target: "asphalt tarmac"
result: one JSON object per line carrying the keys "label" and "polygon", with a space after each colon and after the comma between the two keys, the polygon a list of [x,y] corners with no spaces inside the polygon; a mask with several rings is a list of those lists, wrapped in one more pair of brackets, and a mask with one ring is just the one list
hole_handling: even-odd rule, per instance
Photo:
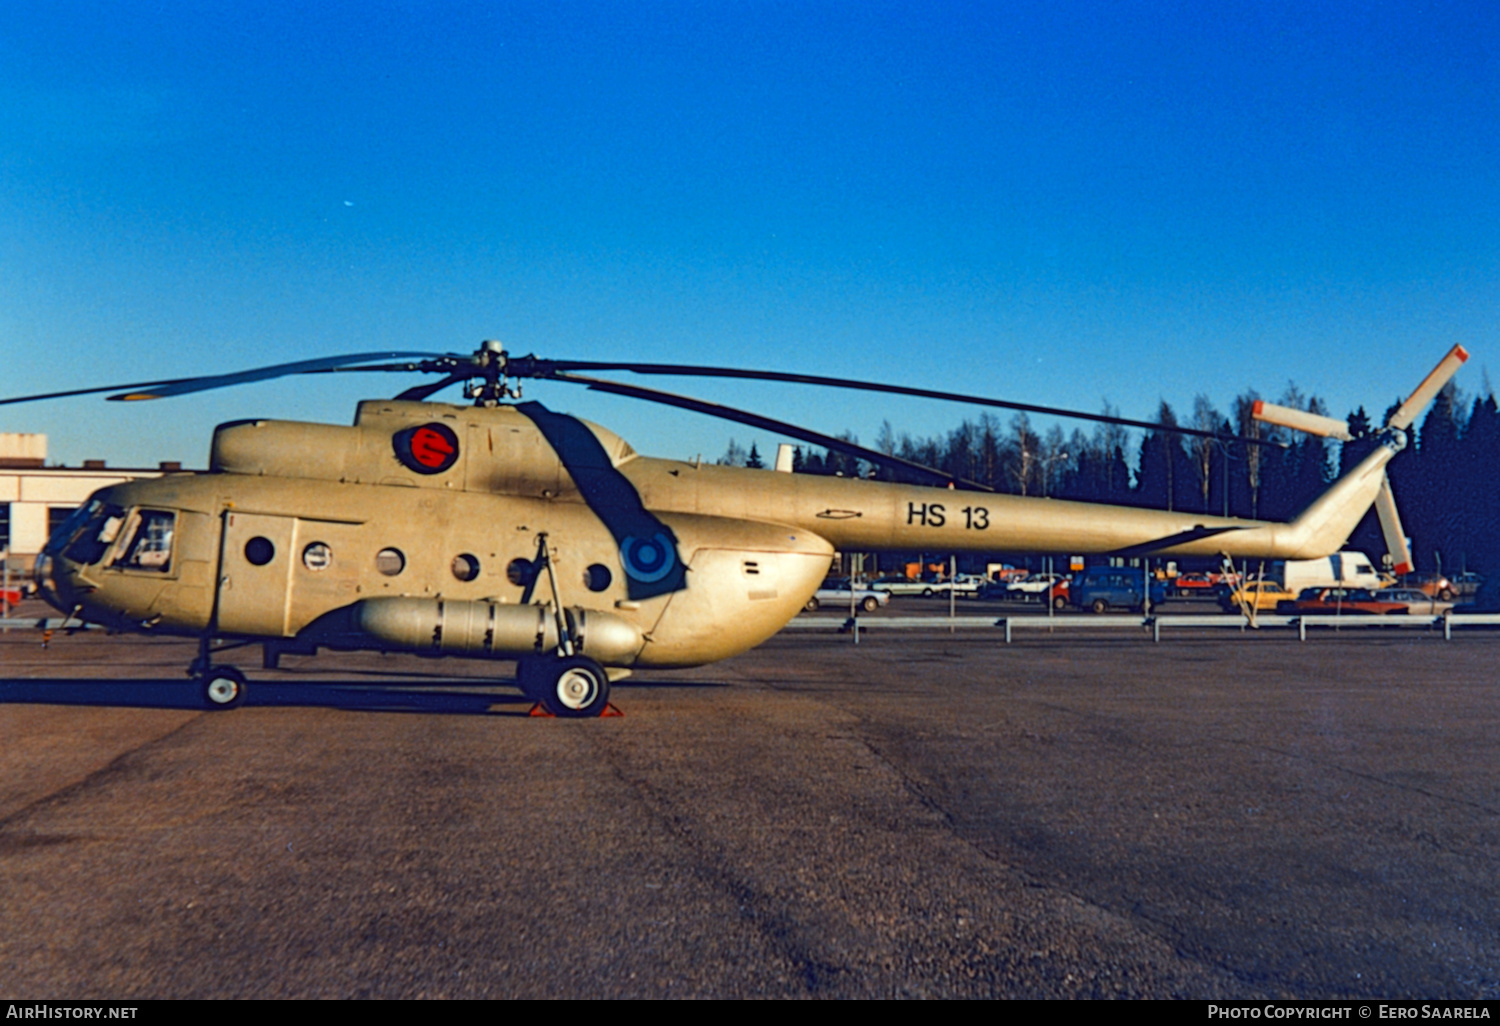
{"label": "asphalt tarmac", "polygon": [[1158,644],[1135,632],[1028,633],[1007,647],[989,633],[881,632],[874,620],[858,646],[840,634],[784,633],[752,653],[700,670],[642,673],[614,689],[623,716],[592,721],[534,720],[515,691],[486,677],[510,665],[335,653],[260,670],[258,648],[238,653],[253,683],[244,708],[206,713],[183,674],[191,642],[59,633],[45,650],[33,630],[0,637],[0,998],[303,997],[1500,997],[1500,757],[1495,704],[1500,633],[1326,632],[1299,644],[1294,633],[1184,632]]}

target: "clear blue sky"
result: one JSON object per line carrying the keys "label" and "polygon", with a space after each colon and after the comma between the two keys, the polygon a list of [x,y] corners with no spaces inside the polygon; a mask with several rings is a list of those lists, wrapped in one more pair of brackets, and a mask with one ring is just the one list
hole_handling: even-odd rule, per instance
{"label": "clear blue sky", "polygon": [[[347,351],[393,348],[467,351],[485,337],[545,356],[707,362],[857,376],[1096,410],[1107,397],[1127,416],[1150,417],[1163,397],[1185,415],[1200,391],[1221,407],[1250,386],[1274,399],[1292,379],[1342,414],[1361,402],[1376,415],[1458,341],[1475,353],[1458,384],[1477,393],[1500,319],[1500,9],[1485,3],[936,3],[822,2],[114,3],[0,3],[0,395],[204,373]],[[203,463],[214,423],[254,415],[347,422],[357,397],[395,394],[407,380],[317,378],[142,405],[84,399],[0,408],[0,431],[45,431],[55,459]],[[882,418],[917,435],[951,428],[970,410],[795,387],[646,381],[873,442]],[[718,456],[730,438],[775,444],[742,428],[553,385],[531,384],[527,396],[609,425],[650,454]]]}

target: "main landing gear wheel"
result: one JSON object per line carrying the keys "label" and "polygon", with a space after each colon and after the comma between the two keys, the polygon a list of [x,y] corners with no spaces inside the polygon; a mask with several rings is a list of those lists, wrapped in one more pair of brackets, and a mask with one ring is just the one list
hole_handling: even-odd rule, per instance
{"label": "main landing gear wheel", "polygon": [[212,710],[224,710],[237,707],[243,702],[247,689],[247,679],[237,670],[228,666],[211,668],[198,678],[208,708]]}
{"label": "main landing gear wheel", "polygon": [[609,679],[603,667],[587,656],[527,658],[518,662],[518,678],[523,694],[540,703],[550,714],[561,718],[593,718],[601,716],[609,703]]}

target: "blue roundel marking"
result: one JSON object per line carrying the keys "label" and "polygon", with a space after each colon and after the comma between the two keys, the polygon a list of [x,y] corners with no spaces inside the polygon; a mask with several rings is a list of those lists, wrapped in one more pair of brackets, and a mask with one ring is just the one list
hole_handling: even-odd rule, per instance
{"label": "blue roundel marking", "polygon": [[630,578],[643,583],[653,583],[661,580],[673,570],[675,563],[675,549],[670,539],[663,533],[658,533],[646,539],[629,536],[622,540],[620,548],[624,569]]}

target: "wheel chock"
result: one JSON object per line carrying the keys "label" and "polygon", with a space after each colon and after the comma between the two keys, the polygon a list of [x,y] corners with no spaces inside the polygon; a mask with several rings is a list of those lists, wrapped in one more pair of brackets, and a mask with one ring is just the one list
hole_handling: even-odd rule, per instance
{"label": "wheel chock", "polygon": [[[548,711],[542,703],[535,703],[526,716],[532,718],[557,718],[555,714]],[[624,717],[624,713],[611,702],[607,702],[606,707],[597,718]]]}

